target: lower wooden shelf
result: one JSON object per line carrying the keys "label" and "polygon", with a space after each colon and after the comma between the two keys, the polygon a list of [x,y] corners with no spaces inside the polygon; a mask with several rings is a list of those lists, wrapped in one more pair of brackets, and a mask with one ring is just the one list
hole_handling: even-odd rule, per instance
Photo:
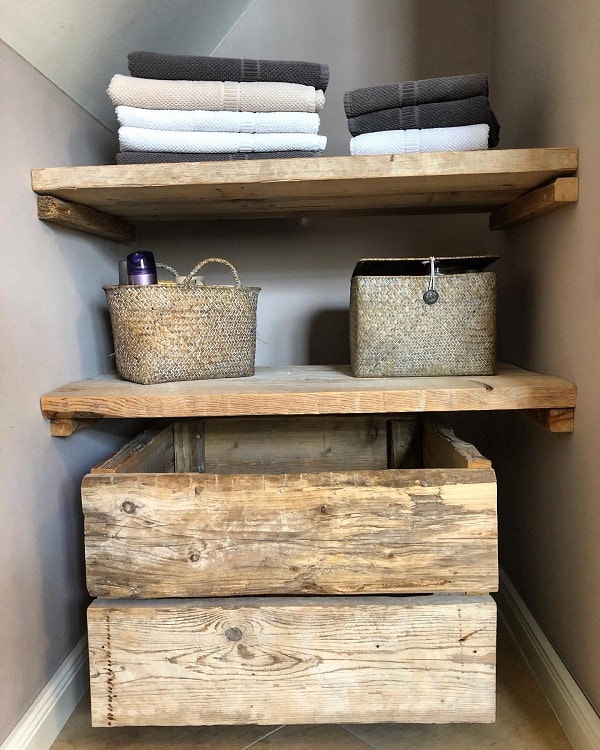
{"label": "lower wooden shelf", "polygon": [[168,383],[156,385],[141,385],[123,381],[114,373],[66,385],[41,397],[41,408],[44,416],[52,420],[51,433],[56,436],[69,436],[83,423],[103,418],[179,418],[203,416],[284,415],[323,414],[440,412],[506,410],[525,410],[552,432],[572,432],[576,394],[575,385],[559,377],[534,373],[509,365],[500,365],[495,376],[469,376],[405,378],[354,378],[346,366],[297,366],[277,368],[259,367],[254,377]]}
{"label": "lower wooden shelf", "polygon": [[87,583],[90,595],[100,597],[88,611],[93,726],[315,723],[346,722],[489,722],[494,720],[496,606],[489,593],[497,589],[496,477],[489,460],[434,418],[410,417],[386,419],[377,415],[214,418],[188,420],[146,432],[93,469],[82,481]]}
{"label": "lower wooden shelf", "polygon": [[88,610],[92,720],[94,726],[386,722],[435,723],[458,722],[493,722],[495,717],[495,673],[496,605],[490,596],[437,595],[410,597],[251,597],[175,600],[96,600]]}

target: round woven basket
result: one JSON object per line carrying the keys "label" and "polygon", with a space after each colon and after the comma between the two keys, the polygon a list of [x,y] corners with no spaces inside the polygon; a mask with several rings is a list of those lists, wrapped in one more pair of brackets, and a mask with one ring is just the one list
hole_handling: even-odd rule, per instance
{"label": "round woven basket", "polygon": [[[238,273],[232,264],[220,258],[209,258],[198,263],[181,284],[140,286],[136,285],[104,286],[112,327],[117,371],[123,379],[142,384],[151,384],[175,381],[252,376],[255,370],[256,328],[256,313],[259,287],[242,287]],[[228,267],[234,279],[234,285],[192,285],[193,276],[207,263],[220,263]],[[162,264],[157,264],[178,275],[176,270]]]}

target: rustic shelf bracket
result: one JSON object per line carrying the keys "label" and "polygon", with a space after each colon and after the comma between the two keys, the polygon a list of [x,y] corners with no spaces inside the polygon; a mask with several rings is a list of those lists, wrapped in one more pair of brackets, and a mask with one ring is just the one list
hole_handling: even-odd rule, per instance
{"label": "rustic shelf bracket", "polygon": [[574,430],[574,408],[553,409],[548,409],[526,410],[526,414],[537,423],[544,427],[548,431],[552,433],[572,433]]}
{"label": "rustic shelf bracket", "polygon": [[67,418],[50,419],[50,435],[54,437],[68,437],[81,429],[89,426],[98,421],[100,418],[79,419]]}
{"label": "rustic shelf bracket", "polygon": [[577,202],[579,194],[578,177],[560,177],[549,183],[527,193],[490,214],[489,229],[494,230],[508,229]]}
{"label": "rustic shelf bracket", "polygon": [[44,221],[57,224],[65,227],[108,239],[123,242],[133,241],[136,235],[134,226],[123,220],[80,204],[66,202],[51,196],[38,196],[38,218]]}

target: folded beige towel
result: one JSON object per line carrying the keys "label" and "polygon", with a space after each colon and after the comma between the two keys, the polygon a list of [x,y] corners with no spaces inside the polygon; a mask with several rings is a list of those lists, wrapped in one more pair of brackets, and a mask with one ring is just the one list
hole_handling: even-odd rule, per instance
{"label": "folded beige towel", "polygon": [[323,108],[325,101],[323,92],[312,87],[290,83],[268,82],[177,81],[137,78],[116,74],[111,80],[107,92],[115,106],[124,105],[149,109],[164,109],[228,111],[275,112],[287,111],[302,112],[317,112]]}

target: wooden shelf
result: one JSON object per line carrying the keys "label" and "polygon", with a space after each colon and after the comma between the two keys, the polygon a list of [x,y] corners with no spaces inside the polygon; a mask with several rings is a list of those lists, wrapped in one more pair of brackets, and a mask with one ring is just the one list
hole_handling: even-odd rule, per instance
{"label": "wooden shelf", "polygon": [[83,423],[100,418],[174,418],[218,416],[431,412],[498,410],[525,410],[553,432],[569,432],[573,430],[573,419],[577,387],[561,378],[529,372],[510,365],[500,365],[498,375],[425,378],[353,378],[348,367],[326,366],[297,366],[285,368],[258,368],[255,377],[243,378],[179,382],[156,385],[140,385],[123,381],[115,373],[70,384],[42,396],[41,403],[42,413],[52,421],[52,434],[59,436],[69,435]]}
{"label": "wooden shelf", "polygon": [[297,217],[316,215],[491,212],[490,226],[495,229],[507,228],[578,201],[578,180],[574,176],[578,165],[577,148],[543,148],[355,157],[349,156],[276,160],[265,159],[231,162],[85,166],[32,170],[32,189],[40,195],[38,218],[114,239],[130,240],[135,221]]}

